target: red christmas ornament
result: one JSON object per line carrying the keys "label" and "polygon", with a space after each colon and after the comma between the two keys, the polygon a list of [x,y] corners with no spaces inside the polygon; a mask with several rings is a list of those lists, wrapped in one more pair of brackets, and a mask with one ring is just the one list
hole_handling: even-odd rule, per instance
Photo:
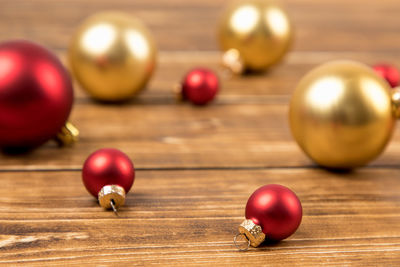
{"label": "red christmas ornament", "polygon": [[73,89],[70,76],[57,57],[45,48],[39,45],[26,41],[8,41],[0,44],[0,148],[10,148],[35,147],[56,136],[60,142],[67,144],[75,140],[77,136],[77,130],[70,124],[66,125],[73,103]]}
{"label": "red christmas ornament", "polygon": [[98,198],[100,205],[106,209],[112,208],[115,213],[118,207],[123,205],[125,201],[125,196],[129,191],[134,183],[135,173],[134,165],[126,154],[116,149],[105,148],[96,151],[88,157],[83,166],[82,175],[83,182],[86,188],[94,197]]}
{"label": "red christmas ornament", "polygon": [[199,105],[204,105],[208,103],[214,99],[219,89],[219,83],[218,78],[215,73],[210,70],[203,68],[197,68],[190,71],[185,77],[182,83],[182,89],[181,93],[184,100],[188,100],[194,104]]}
{"label": "red christmas ornament", "polygon": [[302,216],[302,207],[298,198],[294,192],[287,188],[281,185],[271,184],[259,188],[252,194],[248,200],[245,213],[246,219],[239,227],[239,233],[236,237],[235,238],[235,244],[238,235],[244,235],[248,241],[248,246],[258,247],[265,239],[279,241],[285,239],[294,233],[297,229],[301,222]]}
{"label": "red christmas ornament", "polygon": [[374,71],[388,82],[392,88],[396,87],[400,85],[400,74],[398,69],[391,65],[387,64],[378,64],[373,66]]}

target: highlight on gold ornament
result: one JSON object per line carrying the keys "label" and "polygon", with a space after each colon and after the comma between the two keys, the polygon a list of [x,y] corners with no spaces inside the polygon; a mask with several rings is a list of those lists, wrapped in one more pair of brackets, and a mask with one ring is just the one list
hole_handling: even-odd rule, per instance
{"label": "highlight on gold ornament", "polygon": [[317,67],[308,73],[298,84],[291,98],[289,117],[290,126],[294,138],[303,151],[313,160],[321,166],[337,169],[349,169],[365,165],[381,154],[391,137],[398,112],[399,94],[398,90],[391,90],[389,83],[379,76],[369,66],[353,61],[333,61]]}
{"label": "highlight on gold ornament", "polygon": [[247,71],[264,71],[281,61],[289,49],[293,38],[293,30],[292,25],[286,12],[279,3],[273,0],[247,0],[235,2],[230,5],[225,11],[221,17],[218,32],[218,37],[221,49],[225,52],[222,58],[222,63],[233,72],[239,74]]}
{"label": "highlight on gold ornament", "polygon": [[116,12],[105,12],[96,14],[86,19],[80,26],[75,33],[69,47],[69,58],[70,64],[73,74],[84,90],[86,90],[93,98],[104,101],[118,101],[125,100],[134,96],[144,88],[152,75],[156,65],[157,48],[154,40],[150,32],[142,22],[136,18],[127,14]]}

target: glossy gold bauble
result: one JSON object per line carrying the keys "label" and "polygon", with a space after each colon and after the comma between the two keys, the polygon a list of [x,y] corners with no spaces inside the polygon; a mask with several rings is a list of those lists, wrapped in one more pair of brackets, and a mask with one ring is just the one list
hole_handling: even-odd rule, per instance
{"label": "glossy gold bauble", "polygon": [[144,25],[137,19],[123,13],[113,12],[106,12],[93,15],[83,22],[74,35],[69,48],[69,59],[73,74],[82,86],[90,95],[99,100],[108,101],[117,101],[126,99],[135,95],[144,87],[151,76],[156,64],[156,55],[157,51],[155,43],[150,33]]}
{"label": "glossy gold bauble", "polygon": [[221,18],[218,32],[220,45],[225,54],[222,62],[233,71],[239,73],[245,70],[258,71],[262,71],[279,62],[288,50],[293,38],[293,30],[287,14],[277,2],[273,0],[247,0],[236,2],[229,6]]}
{"label": "glossy gold bauble", "polygon": [[379,155],[384,149],[391,136],[395,122],[395,118],[391,101],[390,87],[386,81],[376,75],[370,67],[356,62],[348,61],[334,61],[315,68],[302,79],[295,90],[291,100],[289,116],[292,133],[297,142],[307,155],[317,163],[328,168],[347,169],[364,165]]}

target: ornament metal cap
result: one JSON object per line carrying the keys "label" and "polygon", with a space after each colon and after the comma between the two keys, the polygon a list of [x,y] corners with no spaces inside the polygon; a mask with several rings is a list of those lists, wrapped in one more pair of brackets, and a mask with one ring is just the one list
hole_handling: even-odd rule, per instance
{"label": "ornament metal cap", "polygon": [[396,87],[391,90],[391,98],[393,113],[395,117],[395,118],[399,119],[400,117],[400,86]]}
{"label": "ornament metal cap", "polygon": [[79,139],[79,131],[74,125],[69,122],[66,122],[66,123],[57,134],[55,138],[55,141],[61,146],[70,146],[77,142]]}
{"label": "ornament metal cap", "polygon": [[[236,246],[240,251],[247,251],[250,245],[253,247],[258,247],[265,239],[265,235],[262,230],[261,226],[255,224],[252,220],[246,219],[240,225],[238,229],[239,233],[235,236],[234,241],[234,242]],[[239,235],[243,235],[248,240],[248,244],[247,248],[244,249],[239,247],[236,240]]]}
{"label": "ornament metal cap", "polygon": [[183,96],[183,85],[180,83],[178,83],[173,86],[172,90],[175,96],[175,101],[178,102],[183,102],[185,100]]}
{"label": "ornament metal cap", "polygon": [[125,196],[126,194],[124,188],[118,185],[107,185],[103,187],[102,188],[98,194],[98,199],[100,206],[101,206],[105,209],[112,209],[116,215],[117,213],[117,209],[124,204],[125,200]]}
{"label": "ornament metal cap", "polygon": [[225,51],[222,58],[222,64],[235,74],[241,74],[243,73],[245,69],[243,59],[240,54],[238,50],[234,49],[230,49],[226,51]]}

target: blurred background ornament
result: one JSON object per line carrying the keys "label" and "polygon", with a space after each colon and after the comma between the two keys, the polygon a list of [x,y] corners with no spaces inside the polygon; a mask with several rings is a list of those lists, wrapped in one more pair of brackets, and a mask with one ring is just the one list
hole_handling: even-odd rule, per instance
{"label": "blurred background ornament", "polygon": [[[281,185],[272,184],[259,187],[249,198],[246,205],[245,214],[246,220],[243,221],[239,227],[239,232],[235,237],[234,241],[236,246],[241,250],[247,250],[249,246],[258,247],[266,239],[273,241],[279,241],[285,239],[294,233],[300,225],[302,218],[302,205],[295,193],[288,188]],[[244,236],[247,242],[247,246],[243,248],[239,247],[237,237],[240,236]]]}
{"label": "blurred background ornament", "polygon": [[125,100],[136,95],[139,91],[145,87],[155,68],[156,64],[157,48],[154,40],[149,31],[142,22],[135,18],[123,13],[113,12],[97,13],[85,20],[77,30],[72,39],[69,49],[69,59],[71,67],[75,77],[84,89],[94,98],[103,101],[118,101]]}
{"label": "blurred background ornament", "polygon": [[377,64],[373,66],[374,71],[388,82],[392,88],[396,87],[400,85],[400,74],[399,70],[395,67],[391,65],[387,64]]}
{"label": "blurred background ornament", "polygon": [[257,72],[266,70],[273,65],[279,62],[288,51],[292,42],[293,36],[293,31],[291,23],[285,10],[274,0],[246,0],[234,2],[226,9],[221,18],[218,32],[218,36],[221,49],[224,51],[223,60],[223,64],[235,73],[242,73],[247,70]]}
{"label": "blurred background ornament", "polygon": [[322,65],[309,72],[299,83],[292,96],[289,115],[291,130],[296,141],[306,154],[317,163],[328,168],[347,169],[364,165],[378,156],[384,149],[391,136],[395,122],[395,106],[399,101],[395,99],[396,93],[390,90],[389,84],[375,73],[370,67],[353,61],[334,61]]}
{"label": "blurred background ornament", "polygon": [[37,44],[27,41],[18,40],[5,42],[0,44],[0,147],[5,149],[16,148],[31,148],[42,144],[53,137],[61,144],[68,145],[76,141],[78,136],[78,130],[71,124],[67,122],[73,103],[73,88],[69,74],[57,57],[45,48]]}
{"label": "blurred background ornament", "polygon": [[178,99],[187,100],[196,105],[203,105],[207,104],[214,99],[217,94],[219,90],[219,81],[217,75],[212,71],[208,69],[204,68],[195,68],[188,72],[185,76],[182,82],[177,89]]}
{"label": "blurred background ornament", "polygon": [[82,180],[88,192],[98,199],[100,206],[106,209],[112,209],[117,215],[117,209],[124,204],[126,195],[132,187],[135,177],[135,170],[132,162],[127,155],[119,150],[110,148],[104,148],[94,152],[88,157],[83,166],[82,173]]}

